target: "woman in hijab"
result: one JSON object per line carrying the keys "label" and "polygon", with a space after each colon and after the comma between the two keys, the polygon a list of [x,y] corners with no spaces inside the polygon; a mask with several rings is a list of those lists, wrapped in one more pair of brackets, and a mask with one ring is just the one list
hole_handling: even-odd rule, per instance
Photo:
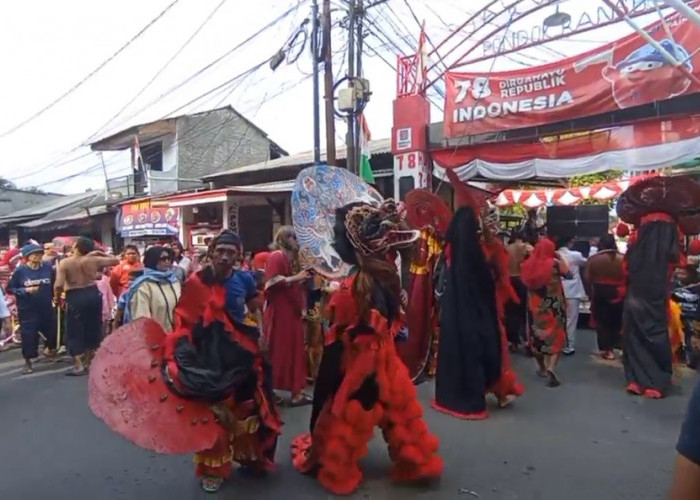
{"label": "woman in hijab", "polygon": [[589,289],[588,294],[591,300],[591,317],[597,333],[597,342],[601,357],[606,360],[615,360],[614,348],[620,350],[625,279],[623,257],[618,251],[615,239],[612,234],[607,234],[600,239],[597,253],[589,258],[585,271],[585,282]]}
{"label": "woman in hijab", "polygon": [[124,295],[124,324],[141,317],[151,318],[160,324],[167,333],[171,332],[174,327],[174,310],[181,294],[181,284],[172,267],[173,253],[171,249],[160,246],[154,246],[145,251],[143,274],[134,280]]}
{"label": "woman in hijab", "polygon": [[560,386],[560,382],[554,371],[561,352],[566,342],[566,306],[561,279],[570,277],[566,262],[558,256],[555,250],[555,245],[549,238],[543,238],[536,245],[533,253],[523,264],[521,268],[521,278],[529,291],[529,298],[528,305],[533,318],[534,333],[531,348],[538,366],[538,375],[548,379],[547,386],[552,387]]}

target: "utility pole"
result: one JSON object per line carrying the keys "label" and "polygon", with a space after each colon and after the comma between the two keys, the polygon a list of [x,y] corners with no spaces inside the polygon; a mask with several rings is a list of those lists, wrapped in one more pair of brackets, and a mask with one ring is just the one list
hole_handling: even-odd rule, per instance
{"label": "utility pole", "polygon": [[319,164],[321,160],[320,147],[320,117],[319,100],[320,96],[319,83],[319,60],[318,56],[319,52],[318,41],[319,13],[318,0],[313,0],[312,15],[311,47],[313,63],[313,109],[314,159],[314,164]]}
{"label": "utility pole", "polygon": [[[356,25],[356,68],[355,76],[358,78],[363,78],[363,68],[362,64],[363,46],[363,40],[364,4],[363,0],[356,0],[356,15],[355,19]],[[359,125],[359,114],[353,114],[354,140],[353,146],[355,153],[355,161],[354,170],[356,174],[360,175],[361,153],[360,148],[362,131]]]}
{"label": "utility pole", "polygon": [[[356,0],[349,0],[349,16],[348,49],[348,77],[351,85],[353,85],[356,74],[355,70],[357,54],[356,53],[355,40],[356,28],[355,24],[356,20]],[[349,113],[347,117],[346,156],[346,168],[353,173],[357,172],[356,150],[355,145],[356,117],[353,113]]]}
{"label": "utility pole", "polygon": [[322,42],[324,62],[324,80],[326,132],[326,161],[328,165],[336,166],[335,121],[334,98],[334,86],[332,66],[331,31],[331,7],[330,0],[323,0],[322,7],[322,18],[321,22],[322,32]]}

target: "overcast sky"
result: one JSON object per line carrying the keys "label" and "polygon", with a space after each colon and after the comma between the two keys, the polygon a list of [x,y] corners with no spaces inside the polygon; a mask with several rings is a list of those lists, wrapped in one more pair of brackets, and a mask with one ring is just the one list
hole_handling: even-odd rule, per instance
{"label": "overcast sky", "polygon": [[[0,138],[0,175],[22,186],[38,186],[47,191],[71,193],[105,188],[99,157],[79,145],[136,124],[185,112],[201,111],[229,103],[268,133],[271,138],[292,153],[312,148],[311,65],[307,51],[295,65],[283,65],[274,73],[266,65],[247,77],[183,108],[185,104],[273,55],[310,13],[310,0],[179,0],[159,21],[68,97],[23,127]],[[65,93],[110,56],[169,5],[173,0],[27,0],[0,3],[0,65],[4,72],[0,85],[0,135],[8,131]],[[374,138],[390,136],[395,80],[394,64],[398,48],[407,53],[414,51],[419,27],[403,0],[390,0],[369,12],[365,76],[370,79],[373,95],[365,113]],[[612,29],[603,29],[512,56],[486,60],[468,68],[481,71],[498,71],[539,64],[584,51],[631,32],[623,23]],[[418,18],[426,21],[428,35],[435,44],[447,37],[449,31],[468,18],[467,14],[490,2],[483,0],[407,0]],[[299,7],[253,41],[165,97],[160,97],[292,7]],[[585,11],[594,19],[601,0],[569,0],[560,6],[577,21]],[[104,155],[109,178],[129,174],[128,154]],[[339,26],[334,34],[335,68],[342,75],[346,35]],[[554,10],[550,6],[509,28],[530,31]],[[134,98],[210,15],[211,19],[138,98]],[[440,84],[430,94],[434,104],[433,121],[441,120]],[[335,21],[343,19],[344,1],[333,0]],[[484,34],[474,37],[447,59],[449,63]],[[524,0],[520,12],[544,0]],[[473,55],[481,55],[484,47],[476,47]],[[344,128],[339,123],[338,136],[343,138]],[[512,0],[499,0],[498,4],[511,5]],[[461,30],[464,38],[474,27]],[[644,17],[639,23],[654,21]],[[507,16],[498,19],[507,24]]]}

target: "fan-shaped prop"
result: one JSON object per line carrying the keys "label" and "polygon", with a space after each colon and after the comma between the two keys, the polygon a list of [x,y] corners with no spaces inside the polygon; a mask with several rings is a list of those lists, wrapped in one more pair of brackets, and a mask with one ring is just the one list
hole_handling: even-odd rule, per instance
{"label": "fan-shaped prop", "polygon": [[335,210],[350,203],[361,202],[378,205],[384,200],[375,189],[347,170],[323,164],[306,168],[299,173],[296,179],[291,198],[292,215],[293,223],[300,249],[300,260],[304,266],[312,267],[326,276],[344,276],[349,272],[349,268],[340,258],[332,246],[334,236]]}
{"label": "fan-shaped prop", "polygon": [[449,226],[452,216],[452,212],[444,200],[430,191],[425,189],[414,189],[406,194],[405,204],[407,209],[406,217],[413,226],[419,229],[429,226],[433,227],[439,236],[444,237]]}
{"label": "fan-shaped prop", "polygon": [[143,448],[160,453],[177,454],[196,452],[211,448],[214,444],[220,431],[213,414],[206,403],[182,399],[169,391],[163,379],[161,368],[163,360],[165,333],[160,325],[151,319],[140,318],[119,328],[103,341],[90,367],[89,380],[89,405],[93,413],[113,430]]}

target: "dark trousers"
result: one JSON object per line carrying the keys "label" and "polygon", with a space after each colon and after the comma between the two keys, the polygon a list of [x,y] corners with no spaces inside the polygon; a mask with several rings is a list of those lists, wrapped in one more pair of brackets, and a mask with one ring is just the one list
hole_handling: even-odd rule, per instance
{"label": "dark trousers", "polygon": [[19,315],[20,331],[22,343],[22,354],[25,359],[32,359],[38,357],[39,337],[39,331],[46,338],[45,347],[52,349],[56,349],[56,317],[53,309],[51,305],[47,305],[42,311],[20,311]]}
{"label": "dark trousers", "polygon": [[102,297],[96,286],[89,287],[67,290],[66,295],[65,322],[66,330],[66,344],[71,355],[78,356],[98,348],[102,338]]}
{"label": "dark trousers", "polygon": [[526,336],[527,312],[527,289],[522,282],[520,276],[511,276],[510,279],[512,286],[520,300],[519,304],[509,301],[505,309],[505,324],[507,339],[509,343],[516,346],[521,344]]}

